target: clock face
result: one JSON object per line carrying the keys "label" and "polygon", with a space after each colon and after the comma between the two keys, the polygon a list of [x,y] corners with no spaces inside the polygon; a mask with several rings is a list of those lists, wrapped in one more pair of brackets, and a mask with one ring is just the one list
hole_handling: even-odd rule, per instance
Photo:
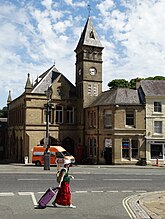
{"label": "clock face", "polygon": [[90,76],[91,75],[95,75],[97,71],[96,72],[96,68],[92,67],[89,69]]}

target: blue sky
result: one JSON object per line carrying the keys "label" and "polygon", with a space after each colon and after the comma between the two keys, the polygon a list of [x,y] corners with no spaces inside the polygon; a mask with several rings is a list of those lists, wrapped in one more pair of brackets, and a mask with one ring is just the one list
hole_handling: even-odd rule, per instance
{"label": "blue sky", "polygon": [[87,5],[91,4],[91,10],[90,15],[95,28],[104,47],[103,54],[103,90],[108,89],[107,85],[109,81],[120,78],[128,80],[138,77],[145,77],[158,75],[165,76],[165,15],[164,11],[165,7],[165,0],[92,0],[90,1],[84,0],[6,0],[0,0],[0,67],[1,71],[0,90],[0,108],[6,107],[6,102],[9,90],[11,90],[12,99],[16,99],[24,90],[28,72],[32,82],[41,74],[55,63],[58,70],[64,74],[74,85],[75,83],[75,55],[74,50],[77,44],[89,13]]}

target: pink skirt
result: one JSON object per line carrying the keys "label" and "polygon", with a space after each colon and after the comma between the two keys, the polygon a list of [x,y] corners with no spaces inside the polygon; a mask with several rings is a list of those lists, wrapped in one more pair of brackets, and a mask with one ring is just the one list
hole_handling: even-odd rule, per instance
{"label": "pink skirt", "polygon": [[71,203],[71,197],[70,184],[66,182],[62,182],[61,187],[58,192],[55,200],[55,203],[60,204],[58,205],[69,206]]}

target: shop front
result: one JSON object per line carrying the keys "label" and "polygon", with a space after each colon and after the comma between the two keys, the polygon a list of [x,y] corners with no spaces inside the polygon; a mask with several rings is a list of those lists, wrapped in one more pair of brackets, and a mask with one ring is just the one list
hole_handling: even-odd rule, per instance
{"label": "shop front", "polygon": [[148,140],[149,150],[149,160],[151,161],[152,165],[165,165],[165,140],[161,141],[163,140],[159,141],[161,140],[150,140],[149,142]]}

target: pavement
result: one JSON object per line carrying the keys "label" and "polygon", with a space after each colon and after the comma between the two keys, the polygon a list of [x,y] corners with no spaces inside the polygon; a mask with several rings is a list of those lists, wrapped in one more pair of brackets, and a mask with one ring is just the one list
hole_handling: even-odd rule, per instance
{"label": "pavement", "polygon": [[155,192],[149,192],[131,196],[125,199],[124,202],[127,210],[129,214],[132,219],[165,219],[165,191],[159,191]]}
{"label": "pavement", "polygon": [[[154,192],[147,192],[134,195],[127,197],[123,200],[123,204],[129,215],[131,219],[165,219],[165,191],[158,191]],[[29,172],[28,167],[29,166],[34,167],[34,169],[30,167],[30,172],[36,171],[36,170],[35,166],[30,164],[27,165],[23,164],[9,164],[11,165],[5,164],[0,164],[0,172],[5,172],[6,166],[9,172],[10,171],[22,172],[20,170]],[[156,166],[145,166],[125,165],[116,165],[112,166],[108,165],[77,165],[80,167],[84,167],[82,168],[88,167],[89,169],[89,166],[95,168],[145,168],[149,169],[152,168],[161,168],[165,169],[165,165],[160,167]],[[36,169],[39,170],[43,172],[44,171],[40,168]],[[24,167],[26,168],[20,168],[20,166]],[[54,174],[54,169],[52,173]],[[47,171],[44,173],[48,173]]]}

